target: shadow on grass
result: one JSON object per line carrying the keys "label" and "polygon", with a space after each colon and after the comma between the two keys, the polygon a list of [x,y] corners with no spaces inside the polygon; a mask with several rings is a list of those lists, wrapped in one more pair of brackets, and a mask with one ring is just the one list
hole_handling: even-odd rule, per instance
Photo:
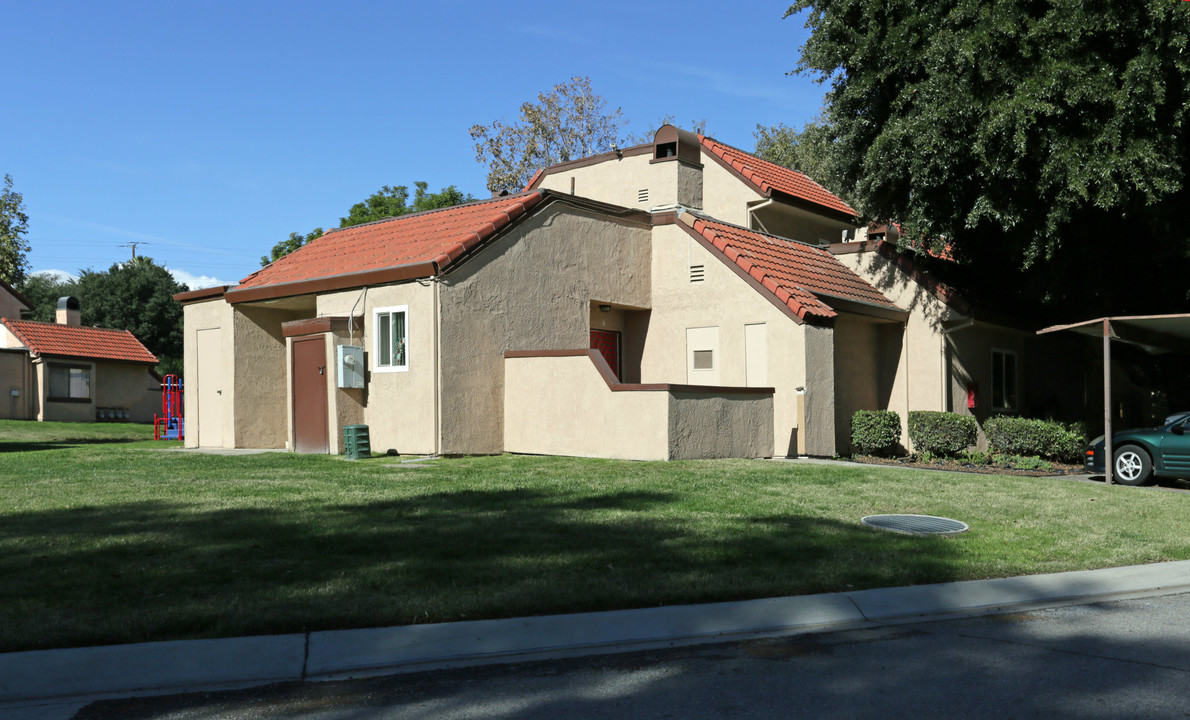
{"label": "shadow on grass", "polygon": [[709,514],[683,508],[680,495],[661,492],[622,492],[603,495],[530,489],[433,493],[382,502],[314,506],[298,501],[268,509],[223,509],[161,501],[11,514],[0,518],[0,575],[21,580],[0,586],[0,651],[183,638],[261,634],[655,606],[947,581],[955,578],[959,540],[897,536],[838,521],[802,516]]}
{"label": "shadow on grass", "polygon": [[81,446],[140,443],[146,442],[145,438],[138,437],[132,438],[82,438],[58,437],[52,440],[22,440],[0,441],[0,453],[73,449]]}

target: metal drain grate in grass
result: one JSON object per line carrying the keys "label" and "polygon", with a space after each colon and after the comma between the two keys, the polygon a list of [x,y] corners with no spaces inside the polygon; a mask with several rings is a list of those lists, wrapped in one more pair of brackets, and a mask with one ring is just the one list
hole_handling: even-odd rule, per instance
{"label": "metal drain grate in grass", "polygon": [[970,529],[967,524],[953,519],[923,515],[886,514],[868,516],[861,518],[863,523],[872,527],[889,531],[908,534],[951,535],[962,533]]}

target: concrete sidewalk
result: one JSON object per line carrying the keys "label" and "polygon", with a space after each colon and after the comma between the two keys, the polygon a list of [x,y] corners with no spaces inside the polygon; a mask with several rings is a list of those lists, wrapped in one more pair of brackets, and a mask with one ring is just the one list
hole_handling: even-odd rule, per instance
{"label": "concrete sidewalk", "polygon": [[96,699],[233,688],[287,681],[325,680],[453,667],[624,652],[739,639],[912,622],[1186,592],[1190,591],[1190,560],[1111,569],[723,603],[606,612],[242,638],[169,642],[0,654],[0,718],[69,718],[77,709]]}

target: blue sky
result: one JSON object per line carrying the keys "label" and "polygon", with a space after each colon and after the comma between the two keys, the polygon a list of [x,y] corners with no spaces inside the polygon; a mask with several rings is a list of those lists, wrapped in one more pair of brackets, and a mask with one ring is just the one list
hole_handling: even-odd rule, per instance
{"label": "blue sky", "polygon": [[756,123],[800,125],[819,111],[824,88],[805,77],[788,75],[808,34],[801,18],[781,19],[790,2],[616,2],[569,4],[552,2],[289,2],[256,0],[176,2],[0,0],[6,32],[0,51],[7,109],[0,117],[0,175],[11,174],[28,210],[32,270],[102,270],[131,256],[130,242],[195,287],[235,282],[259,268],[259,257],[291,232],[336,226],[349,207],[385,185],[410,185],[424,179],[433,191],[450,184],[484,198],[486,169],[477,162],[468,128],[500,118],[515,120],[519,104],[575,75],[586,75],[611,107],[621,107],[635,133],[653,129],[658,119],[671,113],[679,126],[706,119],[709,135],[750,150]]}

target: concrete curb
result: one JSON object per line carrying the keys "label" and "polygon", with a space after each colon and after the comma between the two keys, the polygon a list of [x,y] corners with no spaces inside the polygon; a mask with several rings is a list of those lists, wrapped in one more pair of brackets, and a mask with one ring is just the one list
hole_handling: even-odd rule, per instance
{"label": "concrete curb", "polygon": [[0,703],[29,704],[50,701],[73,701],[250,686],[285,681],[320,680],[417,671],[429,669],[623,652],[740,639],[959,617],[1190,591],[1190,560],[1101,570],[732,602],[619,611],[242,638],[172,642],[0,654]]}

